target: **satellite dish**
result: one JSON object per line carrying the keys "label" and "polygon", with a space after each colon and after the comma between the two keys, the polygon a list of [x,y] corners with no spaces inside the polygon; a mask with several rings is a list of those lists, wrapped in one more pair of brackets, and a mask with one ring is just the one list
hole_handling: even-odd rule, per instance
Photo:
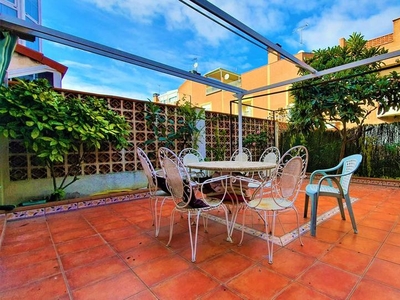
{"label": "satellite dish", "polygon": [[227,80],[228,80],[230,76],[227,72],[224,76],[224,79]]}

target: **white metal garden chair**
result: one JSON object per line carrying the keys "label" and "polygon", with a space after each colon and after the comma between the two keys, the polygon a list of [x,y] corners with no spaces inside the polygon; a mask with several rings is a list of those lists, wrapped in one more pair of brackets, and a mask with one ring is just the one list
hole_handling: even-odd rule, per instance
{"label": "white metal garden chair", "polygon": [[[172,240],[174,223],[174,217],[176,212],[187,215],[191,249],[192,255],[192,262],[195,262],[196,258],[199,220],[201,214],[206,214],[210,211],[222,208],[225,214],[228,238],[230,240],[229,227],[228,211],[221,198],[208,197],[203,191],[203,187],[207,186],[212,182],[223,182],[225,187],[225,195],[228,181],[230,175],[224,175],[206,180],[201,183],[194,182],[184,167],[182,161],[170,150],[164,147],[160,147],[158,152],[161,165],[164,172],[167,186],[174,201],[175,205],[171,213],[170,226],[170,234],[167,246],[169,246]],[[207,233],[208,219],[205,215],[204,222],[204,228]],[[192,216],[195,218],[194,222],[191,221]],[[191,231],[194,226],[194,232]]]}
{"label": "white metal garden chair", "polygon": [[[297,221],[298,237],[302,246],[298,212],[295,206],[295,202],[297,198],[302,182],[304,178],[308,162],[308,150],[303,146],[295,146],[287,151],[280,160],[275,171],[272,175],[271,179],[265,178],[264,180],[251,195],[248,199],[243,194],[244,204],[242,231],[242,236],[239,245],[243,242],[246,215],[246,211],[248,210],[257,212],[263,219],[265,226],[265,232],[267,236],[267,243],[269,264],[273,262],[273,250],[276,219],[278,214],[291,209],[295,212]],[[257,180],[247,177],[240,176],[235,179],[244,186],[249,183],[255,182]]]}
{"label": "white metal garden chair", "polygon": [[[155,226],[155,236],[157,237],[159,233],[161,221],[162,209],[164,203],[166,199],[171,198],[170,193],[165,190],[166,186],[163,190],[161,186],[160,180],[165,181],[162,172],[156,172],[150,160],[145,152],[141,148],[137,147],[136,150],[140,161],[148,182],[148,187],[150,196],[149,199],[153,225]],[[159,211],[158,210],[158,199],[162,199],[160,204]]]}

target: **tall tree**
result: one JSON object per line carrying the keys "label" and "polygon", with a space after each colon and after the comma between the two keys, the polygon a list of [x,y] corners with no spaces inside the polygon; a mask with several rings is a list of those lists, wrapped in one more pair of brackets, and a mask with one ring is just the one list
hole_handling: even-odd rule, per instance
{"label": "tall tree", "polygon": [[[289,128],[293,131],[303,133],[314,130],[326,130],[328,126],[339,131],[342,141],[340,155],[340,159],[344,157],[347,143],[357,138],[357,134],[350,136],[349,125],[356,126],[361,129],[367,117],[378,108],[385,110],[391,107],[396,108],[400,107],[399,82],[399,76],[395,71],[389,75],[381,76],[378,71],[385,64],[381,62],[375,62],[366,65],[322,76],[322,77],[293,84],[292,94],[294,98],[294,104],[290,112]],[[386,53],[386,49],[379,47],[368,47],[367,42],[361,34],[353,33],[346,42],[344,46],[337,46],[313,51],[313,56],[305,62],[319,71],[339,66]],[[298,74],[302,76],[310,73],[306,70],[300,68]],[[354,132],[361,133],[358,129]]]}

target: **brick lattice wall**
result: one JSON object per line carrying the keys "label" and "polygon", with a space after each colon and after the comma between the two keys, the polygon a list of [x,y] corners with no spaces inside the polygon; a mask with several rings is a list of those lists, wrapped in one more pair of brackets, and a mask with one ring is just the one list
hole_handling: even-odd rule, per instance
{"label": "brick lattice wall", "polygon": [[[147,101],[142,101],[116,97],[102,97],[108,100],[109,108],[124,116],[131,125],[132,129],[129,139],[132,146],[117,152],[109,143],[102,144],[101,148],[90,152],[86,155],[79,174],[80,176],[98,174],[105,174],[140,170],[141,166],[135,152],[135,147],[142,147],[154,164],[158,169],[159,165],[156,155],[157,148],[164,145],[160,143],[145,144],[145,141],[154,139],[154,133],[148,130],[145,121],[145,114]],[[45,167],[41,165],[39,161],[34,155],[27,152],[22,142],[17,140],[9,140],[9,175],[11,181],[51,178],[50,171]],[[231,153],[231,141],[236,141],[238,133],[238,121],[237,116],[233,116],[231,121],[230,115],[211,112],[206,112],[205,132],[206,148],[206,158],[214,159],[212,149],[216,147],[217,143],[215,136],[217,131],[223,134],[222,138],[225,149],[225,159],[229,159]],[[271,131],[271,135],[274,136],[274,124],[272,120],[243,117],[243,137],[250,133],[255,133],[266,128]],[[168,125],[169,131],[177,130],[178,120],[183,118],[176,113],[176,106],[159,104],[166,119],[173,122]],[[65,156],[64,163],[56,166],[55,170],[58,178],[64,176],[77,158],[77,154],[71,153]],[[93,94],[88,94],[71,91],[59,90],[65,97],[78,97],[82,99]],[[178,153],[182,148],[182,144],[177,141],[173,150]],[[253,160],[258,159],[261,150],[254,149]],[[232,149],[236,150],[237,144],[233,142]],[[271,145],[265,147],[275,144],[271,139]]]}

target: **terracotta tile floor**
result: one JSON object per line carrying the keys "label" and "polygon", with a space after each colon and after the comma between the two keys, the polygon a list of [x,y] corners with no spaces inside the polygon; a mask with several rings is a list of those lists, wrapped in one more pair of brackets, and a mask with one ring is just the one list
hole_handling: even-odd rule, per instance
{"label": "terracotta tile floor", "polygon": [[[234,230],[234,243],[225,242],[226,230],[223,224],[209,221],[209,233],[200,232],[196,264],[190,261],[190,250],[186,219],[178,219],[171,246],[167,246],[170,204],[164,206],[161,231],[159,237],[155,238],[147,199],[84,209],[41,217],[8,222],[0,254],[0,299],[198,299],[400,299],[400,188],[372,186],[353,183],[350,196],[359,199],[353,205],[359,231],[358,235],[353,233],[349,218],[344,222],[337,214],[317,226],[317,237],[311,237],[308,231],[303,234],[304,247],[301,247],[297,239],[282,247],[276,245],[273,265],[268,264],[266,242],[260,238],[247,234],[242,246],[237,245],[240,235],[240,231]],[[293,229],[294,215],[281,217],[282,226],[286,232]],[[301,216],[305,194],[301,194],[297,203],[301,222],[309,222]],[[333,202],[328,198],[321,198],[319,210],[329,209]],[[257,217],[247,219],[259,227]]]}

